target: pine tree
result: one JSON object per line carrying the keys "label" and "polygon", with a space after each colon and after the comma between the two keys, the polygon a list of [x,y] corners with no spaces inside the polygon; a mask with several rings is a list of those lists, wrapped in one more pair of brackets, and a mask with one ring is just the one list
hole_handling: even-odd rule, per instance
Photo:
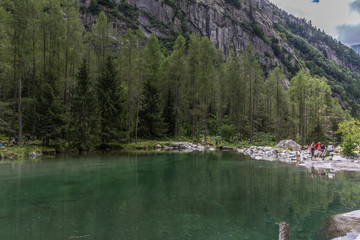
{"label": "pine tree", "polygon": [[37,95],[36,102],[37,100],[36,123],[35,134],[42,139],[44,144],[49,145],[51,140],[56,141],[55,143],[59,149],[60,146],[58,142],[63,132],[64,120],[63,109],[57,97],[58,93],[59,93],[57,89],[56,84],[58,80],[54,71],[54,68],[50,67],[51,71],[46,72],[46,77],[48,81],[44,83],[42,87],[39,91]]}
{"label": "pine tree", "polygon": [[69,128],[70,135],[69,142],[71,142],[73,146],[80,150],[83,150],[91,148],[96,145],[98,141],[97,137],[99,133],[97,105],[94,99],[94,95],[91,90],[91,84],[88,73],[88,68],[86,60],[84,59],[76,78],[77,82],[76,88],[74,90],[74,96],[71,103],[71,122]]}
{"label": "pine tree", "polygon": [[117,84],[116,73],[111,57],[107,57],[107,58],[103,65],[101,66],[100,75],[97,82],[97,100],[99,108],[100,122],[100,135],[101,141],[103,146],[107,144],[112,140],[118,138],[118,131],[120,128],[119,123],[119,119],[121,112],[120,98],[120,94],[119,89]]}

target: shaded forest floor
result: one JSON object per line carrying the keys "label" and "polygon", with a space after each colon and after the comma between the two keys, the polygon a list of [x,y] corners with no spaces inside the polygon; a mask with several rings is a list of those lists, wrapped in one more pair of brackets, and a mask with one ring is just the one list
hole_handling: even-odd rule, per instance
{"label": "shaded forest floor", "polygon": [[[102,148],[101,150],[132,151],[156,151],[158,145],[162,146],[162,148],[167,145],[174,142],[188,142],[204,146],[208,146],[212,148],[223,146],[234,148],[240,148],[254,146],[275,146],[276,142],[261,141],[250,144],[248,141],[224,140],[220,140],[221,138],[217,136],[209,136],[206,142],[202,139],[200,140],[183,137],[176,138],[156,139],[158,140],[150,139],[140,139],[136,142],[124,143],[113,142],[108,144],[106,148]],[[9,142],[9,137],[3,134],[0,134],[0,159],[20,159],[29,157],[34,152],[37,156],[42,155],[54,154],[57,152],[78,152],[79,149],[61,146],[60,148],[54,145],[44,146],[41,140],[27,140],[29,141],[22,140],[23,144],[22,145],[14,144],[11,139]],[[87,152],[93,152],[100,151],[100,148],[95,147]]]}

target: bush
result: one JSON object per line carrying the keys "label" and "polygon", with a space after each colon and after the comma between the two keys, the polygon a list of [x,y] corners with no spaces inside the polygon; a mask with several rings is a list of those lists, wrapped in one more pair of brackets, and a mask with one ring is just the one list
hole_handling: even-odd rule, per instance
{"label": "bush", "polygon": [[357,119],[352,118],[351,120],[348,120],[341,123],[339,125],[337,133],[340,133],[341,135],[343,151],[341,153],[345,155],[350,156],[354,154],[353,151],[356,147],[355,143],[359,143],[360,141],[360,121]]}
{"label": "bush", "polygon": [[224,136],[222,136],[226,141],[230,141],[230,139],[233,135],[234,129],[233,125],[223,125],[222,128],[222,135]]}
{"label": "bush", "polygon": [[263,143],[263,145],[270,145],[276,143],[276,136],[273,135],[269,133],[260,132],[256,132],[253,134],[253,138],[254,142]]}

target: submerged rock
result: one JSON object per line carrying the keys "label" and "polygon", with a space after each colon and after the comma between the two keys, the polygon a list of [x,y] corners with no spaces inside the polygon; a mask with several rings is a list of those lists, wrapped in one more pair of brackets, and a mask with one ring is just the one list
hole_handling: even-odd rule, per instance
{"label": "submerged rock", "polygon": [[326,218],[323,223],[322,223],[318,233],[318,237],[324,239],[335,239],[339,240],[344,239],[357,239],[358,233],[360,230],[360,211],[355,211],[343,214],[339,214]]}

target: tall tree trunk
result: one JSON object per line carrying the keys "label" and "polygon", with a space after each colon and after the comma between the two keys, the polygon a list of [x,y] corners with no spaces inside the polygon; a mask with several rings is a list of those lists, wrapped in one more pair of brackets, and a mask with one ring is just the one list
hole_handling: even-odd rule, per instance
{"label": "tall tree trunk", "polygon": [[280,129],[280,124],[279,107],[280,103],[279,96],[279,81],[280,80],[276,79],[276,135],[277,141],[280,141],[279,131]]}
{"label": "tall tree trunk", "polygon": [[253,72],[251,71],[249,79],[249,110],[250,111],[249,113],[250,117],[249,115],[250,121],[250,143],[252,143],[253,139],[253,108],[252,104],[253,106],[252,97],[253,99],[252,92],[252,84]]}
{"label": "tall tree trunk", "polygon": [[19,32],[17,37],[18,45],[18,133],[19,143],[21,146],[22,142],[22,57],[21,38],[21,34],[20,30],[22,26],[21,27],[20,16],[20,9],[18,9],[18,26]]}
{"label": "tall tree trunk", "polygon": [[135,144],[137,144],[137,138],[138,130],[139,114],[139,101],[137,101],[136,114],[136,120],[135,135]]}
{"label": "tall tree trunk", "polygon": [[67,23],[67,32],[66,36],[67,36],[66,42],[65,59],[65,74],[64,85],[64,89],[63,104],[66,105],[67,103],[67,86],[68,70],[68,41],[69,27],[69,23]]}
{"label": "tall tree trunk", "polygon": [[43,31],[43,78],[41,82],[42,82],[41,86],[43,91],[44,87],[44,83],[46,74],[46,31],[44,26]]}
{"label": "tall tree trunk", "polygon": [[[13,79],[14,83],[17,82],[17,63],[16,65],[17,57],[17,50],[18,46],[17,45],[17,41],[15,41],[14,50],[13,68]],[[14,94],[14,100],[12,112],[11,129],[15,130],[15,121],[16,105],[17,93],[18,89],[19,88],[15,87]],[[13,133],[11,132],[9,132],[9,142],[11,141]],[[16,35],[13,37],[17,38],[17,33],[15,29],[14,35]]]}
{"label": "tall tree trunk", "polygon": [[[33,50],[33,54],[32,65],[33,63],[32,70],[32,97],[34,101],[33,102],[33,115],[31,116],[36,116],[36,103],[35,99],[36,95],[35,96],[36,82],[36,54],[35,56],[36,43],[35,38],[36,40],[35,26],[33,26],[33,42],[32,46]],[[37,118],[33,117],[32,122],[32,134],[34,134],[35,133],[36,119]]]}
{"label": "tall tree trunk", "polygon": [[131,104],[131,100],[132,96],[131,97],[132,88],[131,90],[132,74],[132,50],[131,43],[128,44],[130,44],[129,55],[128,64],[129,62],[129,69],[127,82],[128,92],[127,104],[128,110],[127,122],[128,128],[128,138],[127,140],[129,144],[131,140],[131,108],[132,108]]}

